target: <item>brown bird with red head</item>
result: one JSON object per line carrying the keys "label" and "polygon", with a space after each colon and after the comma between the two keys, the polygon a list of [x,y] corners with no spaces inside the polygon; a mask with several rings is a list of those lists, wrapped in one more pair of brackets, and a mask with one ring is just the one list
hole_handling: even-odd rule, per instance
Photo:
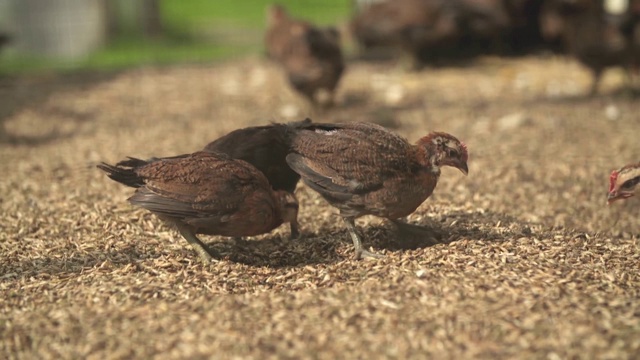
{"label": "brown bird with red head", "polygon": [[265,45],[269,57],[280,63],[286,72],[290,83],[294,89],[306,97],[313,105],[328,106],[333,105],[333,95],[344,69],[344,61],[340,46],[339,32],[334,28],[319,28],[308,22],[291,18],[283,6],[279,5],[270,5],[267,10],[267,29],[265,35]]}
{"label": "brown bird with red head", "polygon": [[106,172],[110,178],[125,185],[137,188],[135,194],[127,200],[133,204],[140,206],[154,213],[162,219],[176,225],[178,230],[206,263],[219,256],[197,238],[196,234],[231,236],[236,237],[257,235],[269,232],[283,223],[297,221],[298,202],[292,194],[286,191],[274,191],[265,176],[250,164],[242,160],[234,159],[222,153],[204,151],[168,158],[156,159],[150,162],[133,158],[121,162],[114,166],[104,163],[97,167]]}
{"label": "brown bird with red head", "polygon": [[354,244],[356,258],[381,256],[363,249],[360,238],[355,227],[355,219],[364,215],[373,215],[389,219],[398,224],[396,219],[410,214],[431,195],[436,186],[442,166],[452,166],[468,174],[467,164],[468,154],[466,146],[452,135],[440,132],[433,132],[422,138],[413,146],[405,139],[380,126],[369,123],[348,123],[344,124],[314,124],[304,128],[293,130],[291,146],[292,152],[285,158],[293,170],[300,174],[305,184],[317,192],[333,206],[339,209]]}
{"label": "brown bird with red head", "polygon": [[617,200],[623,200],[634,196],[636,187],[640,182],[640,163],[635,164],[630,164],[612,172],[610,176],[610,184],[607,199],[608,205]]}

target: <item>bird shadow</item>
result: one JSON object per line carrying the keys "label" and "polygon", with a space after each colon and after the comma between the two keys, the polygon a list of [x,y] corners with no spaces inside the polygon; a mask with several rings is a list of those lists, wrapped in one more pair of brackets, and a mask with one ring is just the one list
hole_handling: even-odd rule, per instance
{"label": "bird shadow", "polygon": [[427,248],[440,244],[447,244],[462,240],[466,240],[490,242],[499,242],[511,238],[527,237],[532,234],[531,227],[533,225],[506,214],[481,211],[471,213],[459,211],[447,213],[430,219],[424,218],[420,221],[408,223],[408,229],[400,229],[393,224],[372,226],[365,231],[365,236],[370,240],[369,244],[373,243],[373,247],[383,249],[394,252]]}
{"label": "bird shadow", "polygon": [[[375,251],[385,250],[392,253],[431,247],[438,244],[446,244],[462,240],[490,242],[499,242],[514,238],[529,237],[533,234],[531,228],[540,224],[531,224],[506,214],[483,211],[469,212],[455,211],[446,213],[430,218],[423,217],[419,222],[410,222],[411,229],[416,231],[417,236],[402,237],[394,224],[388,223],[372,224],[358,227],[365,248]],[[219,260],[256,267],[287,268],[321,264],[332,264],[353,258],[353,250],[350,237],[345,227],[330,229],[320,229],[315,232],[305,231],[299,239],[291,239],[282,235],[267,235],[259,239],[239,240],[224,238],[212,242],[208,242],[208,246],[222,255]],[[11,264],[11,268],[0,268],[0,273],[14,277],[45,276],[80,273],[90,269],[106,266],[112,269],[132,267],[137,271],[145,271],[148,267],[144,263],[167,256],[167,252],[151,250],[139,244],[133,243],[97,252],[61,257],[43,257],[35,259],[26,259]],[[190,262],[198,263],[197,255],[184,243],[184,255],[176,257],[176,266]],[[433,236],[420,236],[423,230],[430,235],[435,235],[435,242]]]}
{"label": "bird shadow", "polygon": [[[438,244],[446,244],[461,240],[474,240],[486,242],[498,242],[513,238],[526,237],[532,235],[531,226],[536,224],[530,224],[506,214],[481,211],[471,213],[459,211],[446,213],[433,218],[423,217],[421,221],[409,223],[406,228],[400,229],[394,224],[390,222],[366,225],[357,227],[365,248],[375,251],[382,250],[397,252],[431,247]],[[344,226],[329,230],[321,229],[317,232],[305,232],[300,239],[291,240],[282,236],[275,236],[259,240],[239,240],[227,239],[208,245],[222,254],[225,260],[251,266],[280,268],[285,267],[298,267],[307,265],[336,263],[352,257],[353,251],[350,235]]]}
{"label": "bird shadow", "polygon": [[299,239],[290,239],[283,235],[269,237],[257,240],[245,240],[228,238],[207,244],[211,249],[223,255],[222,259],[250,266],[279,268],[288,267],[298,267],[317,264],[329,264],[343,260],[336,250],[341,244],[332,236],[311,232],[304,232]]}

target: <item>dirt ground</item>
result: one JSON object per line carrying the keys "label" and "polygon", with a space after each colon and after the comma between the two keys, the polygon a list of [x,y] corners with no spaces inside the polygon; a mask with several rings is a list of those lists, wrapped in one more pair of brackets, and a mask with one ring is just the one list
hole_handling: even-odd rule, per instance
{"label": "dirt ground", "polygon": [[[640,357],[640,223],[638,198],[606,207],[609,171],[640,158],[640,102],[622,87],[625,75],[617,69],[606,73],[600,96],[586,98],[590,75],[573,61],[557,57],[533,57],[511,60],[487,58],[467,67],[431,69],[409,74],[390,64],[351,63],[339,89],[337,109],[315,114],[287,87],[277,67],[257,57],[209,66],[196,65],[89,75],[54,75],[0,80],[0,208],[0,357],[53,359],[208,358],[453,358],[628,359]],[[233,129],[275,121],[298,120],[308,115],[318,121],[372,121],[388,126],[413,141],[432,130],[451,132],[468,144],[470,176],[445,168],[435,193],[408,220],[445,232],[446,243],[429,247],[419,243],[403,249],[389,224],[377,218],[360,218],[366,247],[387,255],[383,260],[354,261],[350,238],[333,208],[300,184],[302,240],[289,241],[287,226],[242,244],[226,238],[202,237],[226,258],[206,267],[182,238],[152,215],[126,203],[133,190],[112,182],[94,167],[98,161],[115,162],[128,155],[142,157],[189,153]]]}

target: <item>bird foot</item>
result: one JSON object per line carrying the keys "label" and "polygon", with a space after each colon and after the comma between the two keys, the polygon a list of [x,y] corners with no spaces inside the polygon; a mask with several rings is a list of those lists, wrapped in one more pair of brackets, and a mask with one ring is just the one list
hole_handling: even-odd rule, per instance
{"label": "bird foot", "polygon": [[219,262],[219,258],[218,260],[219,255],[218,253],[212,250],[207,247],[201,247],[193,246],[194,249],[199,256],[204,265],[207,265],[213,263]]}
{"label": "bird foot", "polygon": [[195,252],[199,255],[201,259],[204,264],[208,264],[212,262],[217,262],[220,255],[218,252],[211,249],[208,246],[198,239],[191,229],[183,224],[177,223],[177,228],[180,233],[191,246]]}
{"label": "bird foot", "polygon": [[385,255],[378,254],[364,250],[361,240],[354,223],[354,218],[344,217],[344,221],[347,227],[353,242],[355,251],[355,258],[356,260],[364,258],[383,258]]}
{"label": "bird foot", "polygon": [[365,258],[374,259],[378,259],[385,258],[385,255],[375,253],[362,249],[359,250],[361,251],[356,250],[355,260],[356,259],[357,260]]}

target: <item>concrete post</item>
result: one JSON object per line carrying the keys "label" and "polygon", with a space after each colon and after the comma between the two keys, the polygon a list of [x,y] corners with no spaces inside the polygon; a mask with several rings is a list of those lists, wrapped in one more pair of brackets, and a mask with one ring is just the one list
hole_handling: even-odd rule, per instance
{"label": "concrete post", "polygon": [[16,45],[21,51],[32,54],[72,60],[83,58],[103,45],[106,37],[107,27],[104,0],[15,0],[14,7],[17,23]]}

